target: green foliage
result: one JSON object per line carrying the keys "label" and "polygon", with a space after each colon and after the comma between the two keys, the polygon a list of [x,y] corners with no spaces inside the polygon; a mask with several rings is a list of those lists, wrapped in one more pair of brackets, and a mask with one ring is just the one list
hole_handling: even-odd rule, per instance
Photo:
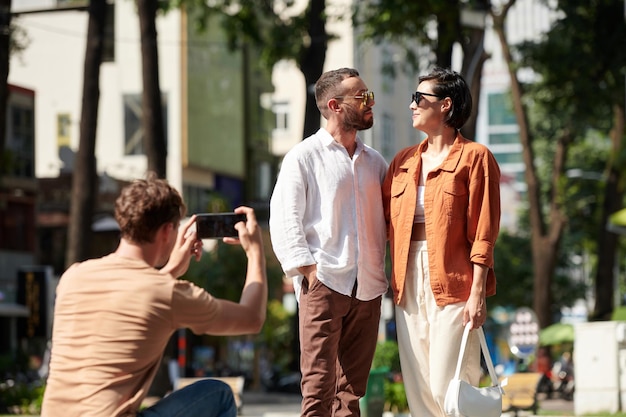
{"label": "green foliage", "polygon": [[378,44],[390,42],[401,47],[405,55],[399,63],[385,63],[385,71],[394,77],[398,70],[405,73],[415,73],[420,66],[420,61],[426,61],[432,64],[434,57],[419,51],[415,45],[425,45],[433,52],[438,48],[438,40],[429,36],[428,27],[430,22],[436,21],[435,12],[432,4],[437,2],[427,1],[381,0],[363,0],[355,3],[353,15],[354,26],[360,28],[360,39],[365,40],[371,40]]}
{"label": "green foliage", "polygon": [[23,51],[29,46],[31,41],[26,30],[22,27],[15,23],[15,21],[11,21],[10,28],[10,43],[9,47],[10,49],[10,53],[15,56],[20,57]]}
{"label": "green foliage", "polygon": [[0,149],[0,176],[8,174],[12,172],[16,165],[14,153],[8,149],[3,149],[5,150]]}
{"label": "green foliage", "polygon": [[40,414],[45,386],[41,385],[36,385],[21,383],[16,383],[12,381],[0,382],[0,412],[9,412],[13,414]]}
{"label": "green foliage", "polygon": [[512,234],[506,231],[501,231],[494,250],[495,264],[494,268],[497,281],[496,295],[492,297],[488,300],[488,306],[491,308],[499,305],[519,307],[532,305],[533,301],[533,277],[532,258],[530,246],[530,238]]}
{"label": "green foliage", "polygon": [[192,261],[188,270],[183,278],[191,281],[204,288],[215,297],[226,299],[233,301],[238,301],[245,280],[247,265],[247,259],[245,253],[241,247],[228,245],[218,241],[214,250],[204,254],[199,262]]}
{"label": "green foliage", "polygon": [[372,364],[372,369],[386,368],[393,372],[400,372],[400,362],[397,342],[390,340],[382,342],[378,342]]}
{"label": "green foliage", "polygon": [[[361,40],[371,40],[379,44],[393,43],[403,49],[404,57],[399,62],[385,65],[384,69],[393,75],[398,69],[408,74],[412,74],[434,64],[447,67],[451,65],[453,45],[458,44],[465,51],[471,44],[471,39],[476,30],[460,23],[463,10],[484,11],[488,8],[489,0],[451,0],[443,2],[439,0],[406,1],[402,0],[362,0],[354,3],[353,20],[354,26],[359,28]],[[398,65],[397,70],[393,65]]]}
{"label": "green foliage", "polygon": [[12,354],[2,354],[4,355],[0,355],[0,378],[10,372],[14,366],[14,362],[15,360]]}
{"label": "green foliage", "polygon": [[607,132],[610,125],[612,105],[619,102],[624,109],[624,71],[626,67],[626,25],[624,21],[623,3],[612,0],[599,0],[594,3],[594,7],[589,7],[589,2],[584,0],[560,0],[557,5],[563,17],[556,21],[547,35],[539,42],[526,42],[519,47],[524,64],[541,75],[540,81],[534,84],[534,98],[541,101],[547,108],[551,108],[575,126],[590,125],[597,129]]}
{"label": "green foliage", "polygon": [[[488,303],[489,309],[498,306],[504,306],[519,307],[533,305],[533,272],[530,237],[519,234],[512,234],[505,230],[500,233],[495,249],[495,272],[497,279],[497,288],[496,295],[490,298]],[[571,266],[569,259],[571,252],[564,251],[558,261],[557,272],[553,278],[552,287],[552,293],[558,294],[558,298],[554,300],[553,313],[557,314],[562,306],[572,306],[575,300],[584,297],[586,288],[584,283],[573,281],[570,276]]]}
{"label": "green foliage", "polygon": [[[177,0],[173,3],[178,6],[184,3],[194,20],[197,30],[201,31],[205,29],[210,22],[217,22],[222,28],[227,36],[229,47],[234,50],[238,45],[249,42],[261,49],[261,60],[265,67],[270,69],[279,61],[283,59],[300,61],[300,57],[304,56],[311,43],[318,40],[312,40],[309,33],[310,29],[309,16],[313,2],[309,2],[307,8],[303,9],[301,5],[291,0],[282,2],[249,0],[240,0],[235,4],[229,0],[219,0],[208,2],[201,0]],[[323,11],[322,17],[325,21],[329,18]],[[330,40],[334,36],[329,36],[324,42]]]}
{"label": "green foliage", "polygon": [[425,28],[428,22],[434,18],[436,2],[425,1],[415,2],[409,2],[401,0],[382,0],[374,1],[366,0],[356,3],[353,18],[356,25],[362,28],[361,36],[366,39],[371,39],[377,42],[382,42],[386,40],[392,40],[396,41],[408,38],[412,40],[427,45],[435,46],[436,40],[429,38]]}
{"label": "green foliage", "polygon": [[616,321],[626,321],[626,307],[622,306],[622,307],[615,308],[612,315],[611,320]]}
{"label": "green foliage", "polygon": [[216,213],[232,211],[233,208],[230,205],[227,197],[219,192],[212,190],[210,191],[205,191],[206,206],[205,211],[208,213]]}
{"label": "green foliage", "polygon": [[[615,137],[616,148],[608,153],[608,138],[617,114],[623,115],[626,65],[626,25],[623,14],[623,3],[610,0],[598,0],[589,8],[589,2],[580,0],[550,2],[558,14],[558,18],[546,34],[518,45],[514,52],[516,69],[533,76],[525,78],[523,102],[527,111],[533,157],[541,184],[540,191],[545,204],[539,208],[544,216],[542,220],[545,226],[534,230],[535,238],[546,231],[553,219],[562,215],[569,221],[562,235],[553,235],[551,240],[562,252],[583,258],[583,278],[590,276],[588,255],[597,252],[598,239],[607,249],[601,256],[612,250],[612,238],[605,236],[601,210],[608,210],[621,191],[612,189],[603,199],[604,184],[580,178],[570,178],[563,174],[574,168],[589,172],[605,172],[607,167],[626,166],[615,163],[624,159],[620,138]],[[564,166],[554,165],[557,140],[563,144]],[[597,275],[598,285],[612,287],[613,279],[606,275]],[[555,217],[548,217],[549,207],[559,209]],[[579,144],[583,150],[576,155]],[[599,294],[610,292],[600,290]]]}
{"label": "green foliage", "polygon": [[286,371],[289,365],[293,360],[291,347],[294,342],[294,334],[292,331],[291,323],[294,315],[287,312],[279,300],[269,300],[268,307],[267,318],[261,333],[261,340],[269,354],[268,361],[275,367],[282,371]]}
{"label": "green foliage", "polygon": [[387,381],[386,379],[384,388],[386,409],[390,411],[399,412],[405,412],[409,410],[408,405],[404,383],[400,381]]}
{"label": "green foliage", "polygon": [[626,151],[610,151],[609,131],[614,128],[613,121],[616,110],[624,111],[624,100],[626,64],[626,26],[623,15],[623,4],[610,0],[601,0],[588,7],[588,2],[580,0],[556,2],[562,17],[556,21],[548,33],[539,41],[527,41],[517,46],[520,65],[532,69],[538,76],[525,86],[530,121],[535,139],[533,143],[544,194],[557,191],[559,203],[570,220],[569,228],[580,237],[584,233],[597,239],[598,231],[604,226],[598,224],[602,203],[603,181],[589,181],[589,177],[563,178],[559,190],[551,190],[550,183],[555,138],[565,134],[572,134],[572,141],[568,149],[564,170],[577,169],[583,172],[603,173],[608,165],[626,167]]}
{"label": "green foliage", "polygon": [[[15,375],[25,374],[31,368],[30,363],[30,353],[23,349],[19,349],[14,353],[7,353],[0,356],[0,382],[6,379],[10,379]],[[37,345],[36,341],[31,340],[30,347]],[[46,348],[41,348],[40,353]]]}
{"label": "green foliage", "polygon": [[[247,271],[247,258],[243,249],[238,245],[230,245],[218,240],[214,249],[210,252],[205,252],[199,262],[192,261],[187,273],[182,277],[205,289],[215,297],[222,298],[237,302],[240,297]],[[269,262],[266,271],[268,279],[269,294],[274,293],[282,284],[282,270]]]}
{"label": "green foliage", "polygon": [[385,378],[384,383],[385,407],[387,410],[401,412],[408,411],[408,404],[404,385],[401,380],[401,371],[398,347],[397,341],[389,340],[382,342],[378,342],[372,364],[372,369],[388,371],[388,378]]}

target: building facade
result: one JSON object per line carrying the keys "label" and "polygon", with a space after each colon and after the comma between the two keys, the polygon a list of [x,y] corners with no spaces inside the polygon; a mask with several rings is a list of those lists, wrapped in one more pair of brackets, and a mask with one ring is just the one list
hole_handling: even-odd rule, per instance
{"label": "building facade", "polygon": [[[8,148],[16,157],[15,173],[2,178],[0,202],[0,313],[28,315],[20,305],[15,306],[19,284],[18,272],[26,266],[38,264],[51,265],[57,278],[64,269],[72,174],[78,146],[88,17],[85,0],[23,0],[12,3],[13,23],[25,31],[28,42],[23,50],[11,56],[9,81],[13,86],[9,114]],[[231,210],[243,203],[257,208],[260,219],[266,219],[271,179],[276,166],[269,144],[273,121],[271,107],[263,108],[260,97],[271,91],[271,75],[259,66],[255,49],[244,45],[234,51],[229,50],[225,37],[216,24],[207,24],[208,30],[199,32],[194,18],[176,9],[157,17],[159,74],[167,149],[167,180],[183,193],[190,213]],[[92,225],[96,238],[89,242],[92,256],[99,256],[115,248],[118,238],[112,216],[114,200],[125,182],[146,176],[147,162],[143,149],[142,108],[142,74],[138,15],[133,1],[109,1],[105,34],[105,47],[99,82],[100,92],[96,146],[97,172],[99,176],[98,200]],[[50,302],[40,307],[47,311],[53,307]],[[19,106],[24,101],[31,107]]]}

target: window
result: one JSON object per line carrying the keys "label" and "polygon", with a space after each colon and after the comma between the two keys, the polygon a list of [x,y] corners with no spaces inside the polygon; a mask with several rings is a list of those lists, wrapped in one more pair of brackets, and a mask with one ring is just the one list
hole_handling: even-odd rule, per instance
{"label": "window", "polygon": [[14,251],[30,251],[34,250],[35,244],[35,225],[33,219],[35,219],[35,208],[34,199],[22,193],[16,198],[5,200],[3,209],[0,213],[0,249]]}
{"label": "window", "polygon": [[510,99],[509,94],[501,93],[493,93],[488,95],[489,124],[490,126],[497,125],[517,125],[517,123]]}
{"label": "window", "polygon": [[106,11],[104,31],[103,46],[102,58],[103,62],[115,62],[115,3],[111,2],[106,4]]}
{"label": "window", "polygon": [[197,213],[206,212],[209,205],[210,199],[210,190],[206,188],[194,185],[185,184],[183,187],[183,193],[188,214],[193,213]]}
{"label": "window", "polygon": [[489,136],[489,142],[491,145],[510,144],[519,144],[519,135],[516,133],[491,133]]}
{"label": "window", "polygon": [[57,144],[59,148],[63,146],[70,147],[70,129],[71,121],[70,114],[66,113],[57,114]]}
{"label": "window", "polygon": [[501,164],[521,163],[523,162],[522,158],[522,154],[519,152],[506,152],[498,153],[494,152],[494,155],[498,163]]}
{"label": "window", "polygon": [[395,71],[394,52],[387,47],[384,47],[381,54],[382,65],[381,70],[382,77],[381,81],[382,91],[380,92],[387,94],[392,95],[394,91],[395,81],[396,75]]}
{"label": "window", "polygon": [[9,124],[7,142],[7,149],[10,153],[11,157],[9,165],[8,173],[16,177],[29,178],[34,178],[34,112],[33,108],[14,104],[9,106]]}
{"label": "window", "polygon": [[[142,98],[141,94],[128,94],[123,96],[124,108],[124,124],[125,144],[124,155],[141,155],[145,154],[143,142],[144,136],[142,121],[143,116],[142,107]],[[162,96],[162,108],[164,128],[165,139],[167,143],[167,97],[164,93]]]}
{"label": "window", "polygon": [[395,153],[395,138],[394,117],[386,113],[382,117],[382,126],[381,153],[385,159],[390,160],[392,159]]}
{"label": "window", "polygon": [[510,93],[506,91],[496,92],[487,94],[488,114],[488,124],[487,128],[488,138],[488,144],[501,168],[514,178],[513,189],[518,192],[522,201],[526,188],[524,177],[525,165],[523,159],[522,151],[523,151],[519,136],[519,127],[512,106]]}
{"label": "window", "polygon": [[289,127],[289,106],[288,102],[276,102],[273,106],[273,110],[276,118],[275,133],[282,132],[286,132]]}

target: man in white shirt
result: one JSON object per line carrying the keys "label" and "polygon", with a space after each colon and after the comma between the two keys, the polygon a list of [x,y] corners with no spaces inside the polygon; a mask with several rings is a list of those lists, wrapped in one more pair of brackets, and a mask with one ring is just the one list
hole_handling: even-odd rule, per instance
{"label": "man in white shirt", "polygon": [[386,232],[382,201],[381,186],[388,166],[381,155],[358,138],[357,131],[370,128],[373,124],[374,95],[367,87],[355,69],[343,68],[323,73],[315,86],[317,106],[327,122],[326,126],[294,147],[284,158],[270,204],[270,230],[273,249],[287,276],[292,277],[300,308],[299,321],[302,385],[302,416],[360,416],[359,399],[365,395],[368,377],[376,345],[382,296],[387,290],[387,281],[384,270]]}

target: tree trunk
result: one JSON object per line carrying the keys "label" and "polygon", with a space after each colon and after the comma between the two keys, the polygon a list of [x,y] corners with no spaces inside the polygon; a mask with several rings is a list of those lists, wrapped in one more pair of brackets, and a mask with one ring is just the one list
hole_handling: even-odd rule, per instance
{"label": "tree trunk", "polygon": [[624,193],[624,188],[620,163],[617,156],[623,154],[623,138],[625,127],[624,107],[615,106],[613,128],[610,135],[612,143],[611,157],[607,165],[607,182],[605,188],[598,241],[598,265],[595,282],[595,305],[591,320],[610,320],[614,307],[614,293],[615,289],[614,282],[614,266],[616,262],[616,253],[618,242],[618,236],[606,228],[610,214],[621,209]]}
{"label": "tree trunk", "polygon": [[450,9],[446,10],[446,13],[438,14],[437,17],[437,43],[435,49],[435,57],[437,65],[441,67],[448,68],[452,67],[452,53],[454,44],[457,40],[456,36],[461,30],[459,15],[458,11],[459,7],[459,3],[458,0],[447,1],[450,5]]}
{"label": "tree trunk", "polygon": [[91,0],[88,10],[89,17],[84,68],[83,90],[79,145],[72,180],[72,190],[66,261],[67,267],[75,262],[87,259],[90,255],[90,243],[92,239],[92,231],[91,227],[97,192],[97,180],[95,150],[100,89],[99,85],[100,67],[102,60],[104,32],[107,8],[105,0]]}
{"label": "tree trunk", "polygon": [[299,62],[299,66],[305,78],[306,98],[305,117],[303,133],[303,138],[306,138],[316,132],[320,127],[320,117],[315,98],[314,86],[316,82],[322,74],[326,55],[328,38],[325,27],[325,20],[323,15],[325,8],[325,0],[311,0],[307,14],[309,25],[309,33],[311,41],[310,46],[305,51]]}
{"label": "tree trunk", "polygon": [[552,323],[552,294],[551,287],[552,277],[556,256],[556,249],[552,242],[545,236],[531,239],[534,277],[533,282],[533,308],[542,329]]}
{"label": "tree trunk", "polygon": [[[453,46],[457,41],[461,44],[463,51],[463,58],[461,72],[471,91],[473,108],[472,115],[462,129],[462,135],[471,140],[475,140],[476,134],[476,124],[481,88],[481,76],[484,63],[489,57],[484,48],[484,40],[485,28],[484,21],[480,24],[462,22],[462,8],[467,6],[462,6],[458,0],[447,0],[448,5],[445,9],[445,13],[437,13],[437,23],[438,41],[435,48],[436,65],[442,67],[451,67],[452,61]],[[489,0],[479,0],[470,8],[477,12],[486,12],[489,8]]]}
{"label": "tree trunk", "polygon": [[497,14],[491,11],[494,23],[494,29],[499,39],[505,61],[509,72],[513,105],[519,129],[519,134],[525,166],[525,176],[529,206],[530,227],[533,262],[534,285],[533,290],[533,309],[537,316],[541,329],[552,323],[551,283],[555,268],[559,245],[565,223],[565,219],[560,208],[558,196],[558,182],[562,174],[569,144],[571,140],[570,135],[566,133],[557,141],[551,181],[552,192],[550,196],[549,207],[549,223],[545,221],[542,212],[544,206],[542,201],[540,185],[534,160],[533,137],[529,130],[528,118],[522,103],[522,89],[518,79],[510,48],[506,37],[504,25],[508,11],[515,4],[515,0],[510,0],[501,7],[501,13]]}
{"label": "tree trunk", "polygon": [[618,175],[615,168],[611,168],[607,179],[599,229],[598,246],[598,259],[595,282],[595,302],[594,309],[590,318],[592,320],[610,320],[614,307],[614,268],[616,260],[616,251],[618,240],[618,236],[606,229],[608,218],[612,213],[622,208],[621,202],[623,193],[619,192],[617,183]]}
{"label": "tree trunk", "polygon": [[483,65],[489,56],[484,49],[484,38],[485,28],[469,28],[470,33],[467,44],[463,45],[463,53],[462,73],[471,90],[473,111],[470,119],[466,123],[461,130],[464,136],[471,140],[475,140],[476,134],[476,124],[480,98],[481,90],[481,78]]}
{"label": "tree trunk", "polygon": [[0,181],[5,171],[4,157],[6,146],[6,117],[9,92],[7,83],[9,71],[10,59],[10,41],[11,9],[11,0],[0,0]]}
{"label": "tree trunk", "polygon": [[158,6],[157,0],[137,0],[140,28],[143,86],[142,102],[143,112],[144,144],[148,165],[148,170],[156,173],[159,178],[166,178],[167,145],[165,139],[161,94],[159,82],[158,49],[157,45],[156,14]]}

